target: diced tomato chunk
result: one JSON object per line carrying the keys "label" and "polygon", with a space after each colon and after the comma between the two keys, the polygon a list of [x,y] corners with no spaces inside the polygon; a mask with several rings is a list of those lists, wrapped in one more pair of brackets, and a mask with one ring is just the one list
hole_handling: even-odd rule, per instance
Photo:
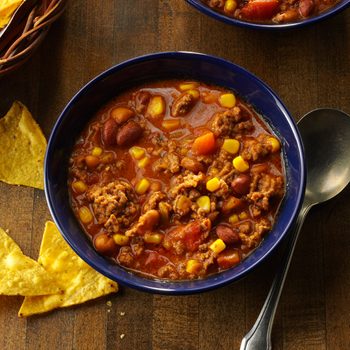
{"label": "diced tomato chunk", "polygon": [[253,20],[265,20],[270,19],[278,12],[279,8],[279,0],[251,0],[241,9],[240,13],[243,18]]}
{"label": "diced tomato chunk", "polygon": [[165,257],[154,251],[148,251],[146,257],[146,259],[144,264],[148,269],[152,270],[151,269],[157,270],[160,267],[164,265],[167,261],[167,260]]}
{"label": "diced tomato chunk", "polygon": [[232,267],[236,265],[240,262],[240,256],[237,250],[226,250],[219,254],[219,255],[217,259],[217,262],[221,269],[227,269]]}
{"label": "diced tomato chunk", "polygon": [[204,237],[201,230],[199,222],[194,221],[186,225],[181,226],[171,231],[164,237],[163,246],[168,250],[172,250],[177,251],[178,249],[192,252],[196,251],[201,243],[203,243]]}

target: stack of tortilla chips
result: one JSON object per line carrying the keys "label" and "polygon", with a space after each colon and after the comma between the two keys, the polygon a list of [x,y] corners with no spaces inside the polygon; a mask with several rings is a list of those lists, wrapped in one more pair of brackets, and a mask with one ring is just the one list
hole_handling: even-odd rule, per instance
{"label": "stack of tortilla chips", "polygon": [[[38,262],[24,255],[19,247],[5,231],[0,228],[0,295],[23,295],[25,298],[18,315],[24,317],[49,311],[56,308],[72,306],[117,291],[118,287],[117,283],[98,273],[77,256],[62,237],[54,223],[50,221],[46,223],[41,245]],[[43,189],[43,163],[46,146],[46,141],[40,129],[26,108],[20,102],[15,102],[5,117],[0,120],[0,160],[0,180],[10,184],[25,185]]]}

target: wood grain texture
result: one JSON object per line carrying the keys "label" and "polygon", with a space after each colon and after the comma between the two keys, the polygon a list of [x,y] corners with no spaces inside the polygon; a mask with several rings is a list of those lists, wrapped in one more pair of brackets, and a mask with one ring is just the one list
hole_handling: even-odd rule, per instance
{"label": "wood grain texture", "polygon": [[[350,10],[346,11],[330,19],[310,27],[278,33],[262,32],[229,26],[201,14],[182,0],[118,0],[102,2],[98,0],[77,0],[69,2],[65,15],[52,27],[46,39],[33,57],[16,72],[0,80],[0,114],[4,115],[14,100],[19,100],[28,106],[48,137],[57,117],[71,97],[90,79],[108,67],[135,56],[158,51],[180,50],[204,52],[225,58],[244,67],[261,78],[276,91],[296,120],[309,110],[326,106],[338,108],[350,113]],[[0,296],[0,349],[8,350],[27,349],[61,349],[186,350],[239,349],[240,340],[254,322],[264,301],[284,249],[283,243],[275,254],[243,280],[215,291],[199,295],[172,297],[147,294],[122,287],[119,293],[82,305],[23,320],[16,317],[22,298]],[[348,256],[350,245],[350,188],[333,200],[312,210],[303,228],[277,313],[272,336],[275,350],[344,350],[350,348],[350,265]],[[0,184],[0,227],[6,228],[26,253],[35,258],[38,254],[44,222],[50,218],[43,191]]]}

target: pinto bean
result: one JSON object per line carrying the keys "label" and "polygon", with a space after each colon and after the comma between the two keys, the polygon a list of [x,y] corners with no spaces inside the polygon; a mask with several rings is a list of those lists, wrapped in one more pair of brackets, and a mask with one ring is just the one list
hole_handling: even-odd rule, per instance
{"label": "pinto bean", "polygon": [[220,253],[217,259],[217,262],[220,267],[220,268],[225,269],[231,268],[239,263],[241,259],[240,260],[240,255],[237,249],[226,249],[221,253]]}
{"label": "pinto bean", "polygon": [[95,237],[94,242],[95,249],[99,252],[105,255],[112,256],[116,251],[116,245],[112,237],[105,233],[102,233]]}
{"label": "pinto bean", "polygon": [[188,157],[184,157],[181,161],[181,166],[188,170],[189,170],[196,174],[201,171],[203,172],[204,170],[204,168],[202,164],[198,161],[194,159]]}
{"label": "pinto bean", "polygon": [[160,219],[160,215],[158,211],[153,209],[148,211],[140,218],[140,220],[142,219],[141,225],[139,226],[138,231],[139,234],[143,234],[146,232],[150,231],[158,224]]}
{"label": "pinto bean", "polygon": [[240,242],[240,238],[238,232],[234,231],[231,227],[224,225],[218,225],[216,228],[216,232],[217,236],[221,239],[227,244],[232,244]]}
{"label": "pinto bean", "polygon": [[300,14],[304,17],[308,17],[312,12],[314,8],[314,0],[300,0],[299,3],[299,10]]}
{"label": "pinto bean", "polygon": [[102,130],[102,138],[105,145],[110,146],[115,144],[116,142],[116,137],[118,128],[118,124],[116,122],[113,118],[109,118],[104,124]]}
{"label": "pinto bean", "polygon": [[294,8],[292,8],[290,9],[285,11],[277,14],[273,17],[272,21],[276,23],[285,23],[297,20],[299,16],[298,9]]}
{"label": "pinto bean", "polygon": [[235,194],[239,195],[243,195],[248,194],[250,190],[250,186],[251,180],[250,176],[246,174],[241,174],[235,178],[231,183],[231,187],[235,193]]}
{"label": "pinto bean", "polygon": [[99,165],[100,161],[101,160],[97,157],[92,155],[89,155],[85,157],[85,161],[87,166],[89,169],[93,169],[97,167]]}
{"label": "pinto bean", "polygon": [[222,207],[222,211],[224,214],[228,214],[235,209],[239,208],[242,206],[243,202],[242,200],[233,196],[231,196],[224,200]]}
{"label": "pinto bean", "polygon": [[120,146],[128,145],[131,144],[137,140],[142,134],[143,130],[141,126],[134,121],[130,120],[132,121],[129,121],[121,127],[118,131],[116,138],[117,144]]}

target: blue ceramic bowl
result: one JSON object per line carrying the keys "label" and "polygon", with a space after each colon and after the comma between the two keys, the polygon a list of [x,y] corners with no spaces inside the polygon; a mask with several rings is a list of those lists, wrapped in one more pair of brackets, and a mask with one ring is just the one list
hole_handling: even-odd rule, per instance
{"label": "blue ceramic bowl", "polygon": [[[270,88],[255,76],[238,66],[222,59],[204,54],[181,52],[170,52],[153,54],[132,59],[112,67],[95,78],[80,90],[67,105],[54,126],[49,142],[45,162],[45,189],[47,201],[53,218],[63,236],[77,254],[99,272],[124,285],[151,292],[167,294],[185,294],[210,290],[237,280],[244,276],[263,261],[271,253],[286,234],[297,215],[303,199],[305,183],[305,170],[302,143],[296,126],[283,104]],[[286,194],[279,212],[277,221],[273,229],[266,237],[261,244],[249,257],[236,267],[201,280],[172,282],[147,279],[131,273],[97,253],[93,247],[91,241],[83,231],[74,215],[70,205],[67,186],[68,159],[76,139],[95,112],[104,104],[123,90],[133,85],[156,79],[168,79],[171,78],[189,78],[227,87],[234,90],[264,116],[265,120],[281,138],[283,145],[286,169],[287,183]]]}
{"label": "blue ceramic bowl", "polygon": [[350,0],[342,0],[337,4],[333,7],[326,11],[316,16],[308,18],[304,20],[295,22],[280,24],[266,24],[249,22],[240,20],[226,16],[220,13],[213,10],[207,6],[200,0],[187,0],[187,2],[196,8],[203,13],[216,19],[229,24],[248,28],[274,30],[278,31],[282,29],[289,29],[302,27],[310,24],[318,22],[331,16],[345,9],[350,5]]}

